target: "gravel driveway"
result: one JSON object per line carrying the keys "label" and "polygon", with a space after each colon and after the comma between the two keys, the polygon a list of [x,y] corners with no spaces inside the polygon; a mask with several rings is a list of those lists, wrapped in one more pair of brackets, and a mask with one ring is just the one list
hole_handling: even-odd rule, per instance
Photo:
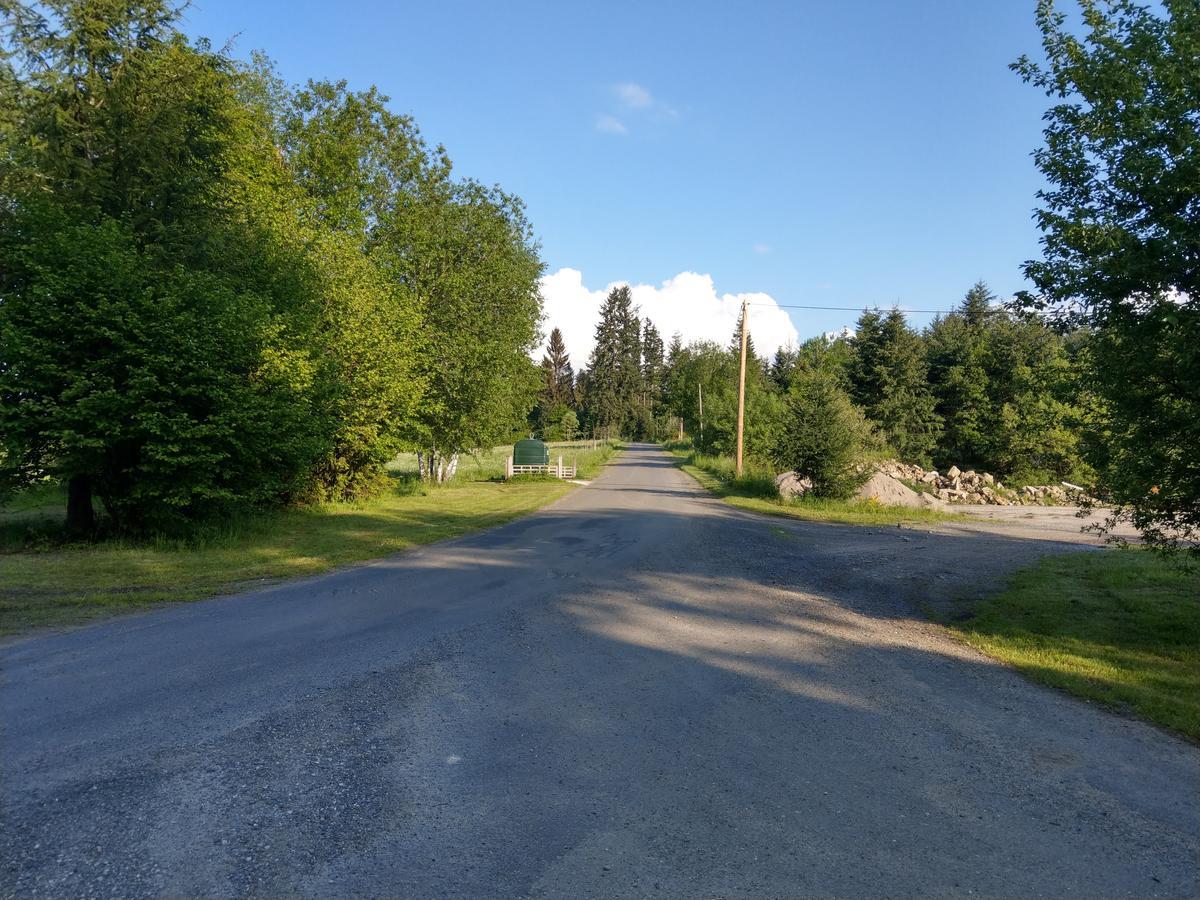
{"label": "gravel driveway", "polygon": [[831,527],[753,516],[708,498],[656,448],[635,445],[591,485],[512,525],[365,565],[242,595],[164,608],[64,633],[10,641],[0,649],[0,894],[123,895],[686,896],[911,895],[1196,896],[1200,893],[1200,749],[1182,740],[1033,684],[955,642],[914,614],[914,607],[979,590],[1041,554],[1082,548],[1069,527],[1040,540],[1037,525],[981,522],[928,529]]}

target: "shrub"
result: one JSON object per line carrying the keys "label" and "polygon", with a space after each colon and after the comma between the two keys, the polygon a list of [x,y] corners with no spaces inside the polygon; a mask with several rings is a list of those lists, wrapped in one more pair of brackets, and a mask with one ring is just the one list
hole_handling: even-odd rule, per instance
{"label": "shrub", "polygon": [[872,441],[870,426],[844,390],[829,373],[815,370],[798,374],[789,391],[782,425],[771,454],[772,461],[782,469],[797,472],[812,479],[814,496],[840,499],[849,497],[866,478],[866,473],[857,464]]}

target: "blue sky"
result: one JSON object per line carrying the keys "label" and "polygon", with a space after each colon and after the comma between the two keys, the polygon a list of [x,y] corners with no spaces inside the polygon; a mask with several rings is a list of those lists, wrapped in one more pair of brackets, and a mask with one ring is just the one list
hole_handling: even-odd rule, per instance
{"label": "blue sky", "polygon": [[[1029,154],[1038,144],[1046,98],[1006,68],[1019,54],[1039,50],[1031,0],[864,0],[860,2],[626,3],[437,2],[423,3],[198,0],[188,11],[184,28],[219,45],[236,36],[234,55],[266,49],[287,79],[346,78],[355,88],[378,84],[398,111],[413,114],[429,140],[445,144],[460,173],[505,186],[525,198],[550,271],[574,268],[593,292],[618,279],[655,286],[686,271],[710,275],[717,295],[762,292],[782,304],[950,306],[980,277],[1002,295],[1023,287],[1019,264],[1039,251],[1031,213],[1040,181]],[[854,321],[855,313],[788,311],[801,338]]]}

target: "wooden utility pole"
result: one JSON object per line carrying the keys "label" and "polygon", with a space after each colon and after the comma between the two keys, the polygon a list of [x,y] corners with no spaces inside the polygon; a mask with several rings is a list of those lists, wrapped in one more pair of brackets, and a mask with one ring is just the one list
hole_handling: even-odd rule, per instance
{"label": "wooden utility pole", "polygon": [[739,478],[743,472],[744,409],[745,405],[745,390],[747,347],[747,303],[744,298],[742,305],[741,314],[740,341],[740,362],[738,400],[736,459],[736,474]]}
{"label": "wooden utility pole", "polygon": [[703,417],[703,399],[702,382],[698,382],[699,419],[699,432],[700,444],[703,445],[703,426],[704,422]]}

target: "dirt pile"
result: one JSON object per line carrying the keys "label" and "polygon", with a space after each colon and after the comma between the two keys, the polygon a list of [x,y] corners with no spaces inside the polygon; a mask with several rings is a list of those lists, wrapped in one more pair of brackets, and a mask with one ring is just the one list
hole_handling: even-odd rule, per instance
{"label": "dirt pile", "polygon": [[883,505],[918,508],[942,505],[939,501],[928,494],[918,493],[896,478],[882,472],[875,472],[858,490],[855,495],[856,499],[872,501]]}

